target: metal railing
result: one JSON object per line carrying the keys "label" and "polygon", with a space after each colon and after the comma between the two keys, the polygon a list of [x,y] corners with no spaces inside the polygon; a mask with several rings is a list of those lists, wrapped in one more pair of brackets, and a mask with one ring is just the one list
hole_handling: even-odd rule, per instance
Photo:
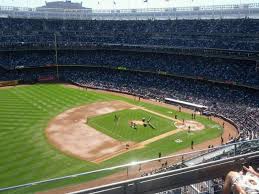
{"label": "metal railing", "polygon": [[220,177],[225,176],[229,171],[234,170],[241,170],[243,165],[247,163],[256,163],[256,166],[258,166],[259,155],[259,151],[246,154],[236,156],[223,159],[219,161],[213,161],[179,169],[156,174],[146,177],[138,178],[106,185],[98,187],[82,190],[74,192],[70,192],[69,194],[88,194],[92,193],[105,194],[122,194],[126,193],[143,194],[155,193],[163,191],[167,189],[173,189],[178,188],[182,186],[189,186],[187,185],[198,183],[202,181],[206,181]]}
{"label": "metal railing", "polygon": [[[128,164],[111,167],[103,169],[100,169],[88,172],[84,172],[45,180],[39,181],[13,186],[8,187],[0,188],[0,192],[3,192],[12,190],[21,189],[39,186],[43,187],[56,182],[66,181],[66,185],[73,182],[81,177],[85,177],[89,176],[94,175],[94,177],[102,177],[113,174],[115,180],[126,180],[135,179],[141,177],[148,177],[153,175],[159,173],[180,169],[187,167],[194,168],[199,164],[208,162],[213,161],[219,161],[223,158],[232,158],[241,154],[252,152],[259,151],[259,140],[252,140],[250,141],[246,141],[234,143],[229,144],[208,149],[184,153],[158,158],[142,161],[134,161]],[[114,175],[114,173],[119,175],[118,177]],[[197,162],[189,162],[193,160]],[[200,157],[200,160],[196,159]],[[217,153],[221,152],[221,154]]]}

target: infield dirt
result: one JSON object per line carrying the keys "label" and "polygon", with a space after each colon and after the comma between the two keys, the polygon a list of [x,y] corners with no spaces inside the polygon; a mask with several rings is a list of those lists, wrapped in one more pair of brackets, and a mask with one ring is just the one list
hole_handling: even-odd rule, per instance
{"label": "infield dirt", "polygon": [[125,148],[126,144],[133,144],[130,142],[121,142],[106,135],[93,128],[86,124],[88,117],[96,116],[121,110],[127,109],[132,107],[132,105],[118,101],[112,101],[110,102],[100,102],[74,108],[66,111],[56,117],[50,122],[48,127],[45,131],[49,141],[56,147],[66,154],[72,155],[81,159],[93,162],[98,159],[105,156],[110,154],[115,153]]}
{"label": "infield dirt", "polygon": [[[124,171],[119,172],[103,178],[78,185],[68,186],[64,188],[56,189],[45,192],[41,192],[47,194],[61,194],[74,191],[79,191],[77,190],[83,189],[90,188],[106,184],[108,184],[129,179],[138,177],[144,172],[148,172],[161,167],[161,163],[165,161],[160,161],[162,162],[158,162],[150,163],[146,165],[142,166],[141,171],[138,167],[134,169],[130,169],[129,175]],[[212,120],[221,125],[224,121],[225,125],[224,130],[222,136],[225,142],[228,140],[229,136],[235,137],[239,134],[235,127],[231,124],[217,117],[212,117]],[[190,149],[192,148],[187,148],[174,153],[175,154],[185,153],[188,152],[198,150],[205,149],[209,146],[207,145],[212,145],[216,146],[221,144],[221,137],[214,138],[216,139],[206,141],[200,144],[194,146],[194,150]],[[157,102],[150,100],[143,100],[142,98],[143,101],[154,104],[170,108],[177,110],[178,108],[177,106],[165,104],[163,103]],[[129,95],[110,92],[109,91],[95,90],[94,89],[95,92],[102,93],[107,93],[115,95],[124,96],[128,97],[129,98],[133,98],[135,97]],[[173,158],[167,160],[168,164],[173,164],[180,161],[182,159],[180,158]],[[193,111],[188,109],[182,108],[183,112],[187,112],[190,113]],[[70,87],[76,88],[76,86],[66,85]]]}
{"label": "infield dirt", "polygon": [[[141,149],[147,145],[159,140],[177,133],[184,130],[188,130],[187,124],[192,122],[192,131],[205,129],[202,124],[195,121],[185,121],[185,125],[180,121],[153,111],[148,110],[142,107],[135,106],[121,101],[109,101],[107,102],[99,102],[82,106],[65,111],[53,119],[45,131],[49,142],[55,146],[58,149],[67,154],[90,162],[99,163],[132,150]],[[87,118],[92,117],[127,109],[140,109],[170,120],[176,124],[177,129],[165,133],[149,139],[138,143],[129,141],[122,142],[111,137],[87,125]]]}

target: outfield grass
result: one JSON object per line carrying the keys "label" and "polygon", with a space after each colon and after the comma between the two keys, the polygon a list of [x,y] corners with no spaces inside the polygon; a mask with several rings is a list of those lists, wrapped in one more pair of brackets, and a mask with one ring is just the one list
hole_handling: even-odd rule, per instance
{"label": "outfield grass", "polygon": [[[118,140],[123,141],[129,141],[140,142],[151,138],[166,132],[176,129],[174,122],[170,120],[154,114],[150,113],[140,109],[135,110],[127,109],[129,110],[124,110],[106,114],[99,116],[93,117],[88,119],[88,125],[99,130],[100,131]],[[141,121],[144,117],[147,121],[151,117],[150,123],[156,128],[154,130],[149,126],[144,127],[143,125],[138,125],[136,129],[130,128],[130,121]],[[118,121],[115,121],[115,115],[118,117]]]}
{"label": "outfield grass", "polygon": [[[165,155],[190,146],[190,141],[193,140],[197,143],[206,140],[214,138],[220,135],[223,130],[218,125],[204,117],[198,116],[197,120],[203,123],[206,128],[204,131],[196,132],[190,137],[184,132],[171,136],[148,145],[146,148],[126,153],[98,165],[68,156],[57,150],[47,142],[44,131],[48,123],[52,118],[70,108],[99,101],[122,100],[160,113],[166,115],[178,114],[178,118],[190,119],[191,115],[184,113],[179,113],[171,109],[141,102],[136,102],[131,99],[126,98],[109,94],[102,94],[92,91],[88,92],[59,85],[45,84],[4,89],[0,89],[0,187],[5,187],[67,175],[77,173],[84,172],[128,162],[144,159],[157,157],[157,153],[160,152]],[[103,173],[96,175],[92,175],[49,184],[38,185],[25,189],[7,192],[10,193],[32,193],[36,191],[59,187],[70,184],[75,184],[107,175]],[[185,140],[182,144],[177,144],[173,141],[176,137]]]}

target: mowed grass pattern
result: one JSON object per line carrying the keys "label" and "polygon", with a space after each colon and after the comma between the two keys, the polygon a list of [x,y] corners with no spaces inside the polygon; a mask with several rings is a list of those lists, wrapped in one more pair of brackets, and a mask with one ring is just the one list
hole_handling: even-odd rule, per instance
{"label": "mowed grass pattern", "polygon": [[0,92],[0,175],[0,185],[1,187],[19,184],[29,182],[33,180],[39,180],[52,177],[60,176],[91,169],[93,166],[92,164],[71,158],[64,155],[49,145],[45,138],[44,129],[51,118],[67,109],[83,104],[95,102],[99,100],[107,100],[100,95],[90,94],[77,90],[54,85],[34,85],[36,86],[25,87],[21,87],[13,89],[1,89]]}
{"label": "mowed grass pattern", "polygon": [[[64,154],[49,144],[45,136],[44,130],[52,118],[70,108],[99,101],[122,100],[165,115],[172,116],[177,113],[179,119],[190,119],[191,115],[184,113],[180,113],[171,109],[147,103],[135,101],[131,99],[110,94],[101,94],[94,91],[88,91],[70,88],[55,84],[45,84],[41,85],[25,86],[6,89],[0,89],[0,188],[4,187],[11,186],[68,175],[78,173],[85,172],[129,162],[139,160],[157,157],[157,153],[160,152],[165,155],[190,146],[190,141],[193,140],[197,143],[220,136],[222,128],[213,122],[202,116],[198,116],[197,120],[201,122],[206,126],[206,130],[189,135],[185,133],[180,133],[160,140],[149,145],[144,149],[132,151],[113,158],[98,165],[71,157]],[[101,173],[45,184],[32,186],[28,188],[9,191],[3,193],[31,193],[72,184],[76,184],[98,178],[108,175],[108,173]],[[176,137],[185,140],[182,144],[177,144],[173,141]]]}
{"label": "mowed grass pattern", "polygon": [[[93,127],[106,134],[116,139],[123,141],[129,141],[140,142],[151,138],[166,132],[176,129],[174,122],[168,119],[164,118],[143,110],[139,109],[136,110],[128,109],[107,114],[90,118],[88,120],[88,124]],[[143,125],[138,125],[136,129],[130,127],[130,121],[141,121],[144,117],[147,121],[151,118],[150,122],[155,129],[147,125],[145,128]],[[115,115],[117,116],[118,120],[115,119]]]}

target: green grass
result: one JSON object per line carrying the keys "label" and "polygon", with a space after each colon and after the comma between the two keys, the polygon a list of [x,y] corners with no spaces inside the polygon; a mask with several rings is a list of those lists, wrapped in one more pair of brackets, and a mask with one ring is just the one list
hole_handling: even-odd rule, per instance
{"label": "green grass", "polygon": [[[84,91],[65,87],[61,85],[51,84],[46,84],[42,85],[37,85],[20,87],[5,89],[0,89],[0,188],[10,186],[62,176],[88,171],[138,160],[157,157],[157,153],[160,152],[164,155],[171,153],[189,146],[192,138],[196,143],[213,138],[220,135],[222,130],[218,125],[202,116],[197,117],[197,120],[201,122],[206,126],[206,130],[195,133],[190,137],[184,132],[158,141],[148,145],[146,148],[126,153],[98,165],[68,156],[57,150],[47,142],[44,131],[48,123],[52,118],[70,108],[99,101],[122,100],[160,113],[166,115],[171,115],[178,114],[178,118],[190,119],[191,115],[184,113],[179,113],[171,109],[141,102],[136,102],[130,99],[109,94],[102,94],[92,91]],[[101,173],[97,175],[91,175],[78,178],[40,185],[12,191],[5,193],[33,193],[36,191],[45,190],[70,184],[76,184],[101,177],[107,175],[107,173]],[[176,137],[184,140],[183,144],[177,144],[173,142]],[[170,129],[163,128],[165,131]],[[127,137],[122,135],[123,138]]]}
{"label": "green grass", "polygon": [[[88,124],[93,127],[106,134],[116,139],[123,141],[129,141],[140,142],[151,138],[166,132],[176,129],[174,123],[170,120],[154,114],[145,111],[140,109],[134,110],[129,109],[127,110],[119,111],[94,117],[88,119]],[[154,130],[149,126],[144,127],[143,125],[138,125],[136,130],[129,126],[130,121],[141,121],[144,117],[147,121],[151,117],[150,123],[156,128]],[[115,121],[115,114],[119,118],[118,121]]]}

